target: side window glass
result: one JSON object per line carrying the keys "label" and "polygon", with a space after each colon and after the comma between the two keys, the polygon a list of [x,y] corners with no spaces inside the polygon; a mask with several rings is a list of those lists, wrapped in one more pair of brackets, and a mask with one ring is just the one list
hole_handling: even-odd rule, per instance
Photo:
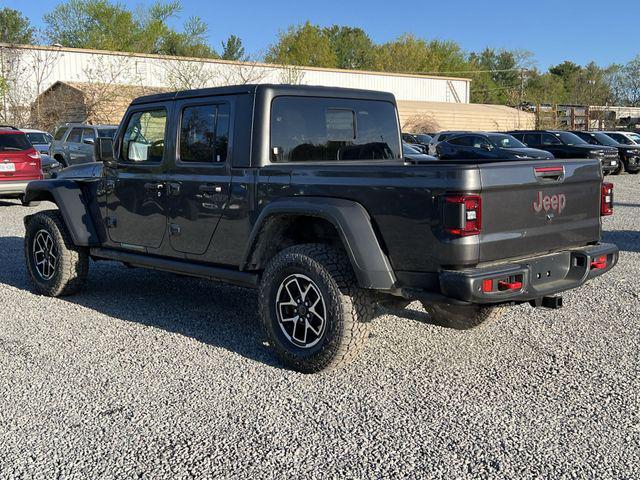
{"label": "side window glass", "polygon": [[229,107],[226,103],[218,105],[203,105],[187,107],[183,109],[180,131],[180,161],[185,162],[208,163],[225,163],[227,156],[229,129]]}
{"label": "side window glass", "polygon": [[166,117],[166,109],[156,109],[154,110],[136,112],[130,117],[123,136],[121,151],[121,157],[124,161],[133,163],[148,162],[153,162],[158,163],[162,161],[164,155],[165,143]]}
{"label": "side window glass", "polygon": [[83,128],[82,141],[84,143],[88,143],[93,144],[95,140],[95,134],[93,129],[91,128],[85,128],[84,130]]}
{"label": "side window glass", "polygon": [[228,104],[220,104],[218,107],[216,127],[216,136],[214,162],[226,162],[228,149],[229,139],[230,113],[230,109]]}
{"label": "side window glass", "polygon": [[524,143],[528,146],[536,146],[540,145],[540,135],[538,134],[525,134],[524,137]]}
{"label": "side window glass", "polygon": [[472,137],[465,135],[466,136],[461,136],[453,138],[448,141],[448,143],[459,146],[471,146],[472,144]]}
{"label": "side window glass", "polygon": [[559,145],[563,143],[557,138],[553,135],[546,133],[542,135],[542,143],[544,146],[548,146]]}
{"label": "side window glass", "polygon": [[66,140],[68,142],[76,143],[80,143],[81,141],[82,129],[78,128],[73,128],[69,134]]}

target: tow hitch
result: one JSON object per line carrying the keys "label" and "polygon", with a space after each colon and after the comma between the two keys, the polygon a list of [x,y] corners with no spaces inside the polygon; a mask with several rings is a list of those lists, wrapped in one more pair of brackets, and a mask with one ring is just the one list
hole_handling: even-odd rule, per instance
{"label": "tow hitch", "polygon": [[544,297],[535,299],[530,301],[531,306],[535,308],[542,307],[552,309],[560,309],[563,305],[563,300],[562,296],[546,296]]}

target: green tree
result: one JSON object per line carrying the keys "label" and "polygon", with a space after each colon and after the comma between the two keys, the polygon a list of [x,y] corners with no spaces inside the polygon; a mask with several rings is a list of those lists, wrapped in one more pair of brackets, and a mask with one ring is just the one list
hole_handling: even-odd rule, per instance
{"label": "green tree", "polygon": [[221,57],[222,59],[229,60],[238,61],[246,59],[245,52],[241,39],[235,35],[231,34],[227,40],[222,42],[223,51]]}
{"label": "green tree", "polygon": [[50,42],[70,47],[185,56],[211,57],[216,56],[215,51],[206,44],[207,25],[197,17],[190,18],[185,24],[181,33],[168,26],[168,20],[180,13],[181,7],[177,0],[166,3],[158,2],[147,8],[140,8],[133,11],[119,3],[112,3],[108,0],[65,0],[43,17]]}
{"label": "green tree", "polygon": [[271,45],[265,58],[265,62],[272,63],[301,66],[330,67],[337,67],[337,59],[335,54],[332,50],[328,36],[321,28],[308,22],[301,25],[289,27],[287,31],[280,33],[277,43]]}
{"label": "green tree", "polygon": [[375,58],[374,45],[372,41],[365,31],[360,28],[334,25],[323,30],[328,37],[330,47],[336,58],[336,67],[345,69],[360,70],[373,69]]}
{"label": "green tree", "polygon": [[482,103],[518,105],[524,99],[526,72],[531,63],[532,53],[524,51],[518,51],[496,50],[488,48],[481,52],[470,54],[469,59],[472,68],[478,72],[473,75],[471,97],[473,102]]}
{"label": "green tree", "polygon": [[405,34],[395,40],[381,45],[376,48],[376,57],[375,64],[377,69],[390,72],[420,73],[457,72],[469,70],[469,65],[461,48],[454,42],[434,40],[428,41],[418,38],[411,34]]}
{"label": "green tree", "polygon": [[17,10],[6,7],[0,10],[0,41],[5,43],[20,44],[30,44],[34,43],[35,30],[31,25],[28,19]]}
{"label": "green tree", "polygon": [[554,104],[564,102],[565,94],[565,90],[563,80],[557,75],[549,73],[541,73],[536,70],[528,72],[525,91],[525,101],[534,104]]}

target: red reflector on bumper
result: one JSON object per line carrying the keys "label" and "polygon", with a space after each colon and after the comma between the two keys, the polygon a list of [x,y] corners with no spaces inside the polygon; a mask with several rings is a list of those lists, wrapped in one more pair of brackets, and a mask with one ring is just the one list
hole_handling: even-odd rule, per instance
{"label": "red reflector on bumper", "polygon": [[493,291],[493,280],[489,279],[484,279],[483,282],[482,286],[483,292],[488,293]]}

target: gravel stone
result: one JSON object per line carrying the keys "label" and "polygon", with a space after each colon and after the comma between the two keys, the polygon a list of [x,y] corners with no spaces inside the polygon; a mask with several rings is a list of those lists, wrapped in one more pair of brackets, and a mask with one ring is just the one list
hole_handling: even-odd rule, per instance
{"label": "gravel stone", "polygon": [[509,309],[500,320],[466,332],[433,326],[416,302],[405,319],[386,314],[373,321],[369,343],[360,357],[347,368],[307,376],[281,368],[260,334],[256,292],[250,290],[105,262],[91,263],[87,288],[78,295],[57,299],[32,294],[23,259],[23,215],[51,207],[51,203],[28,209],[12,201],[0,201],[0,478],[305,478],[640,478],[640,192],[637,175],[614,176],[616,214],[604,220],[605,240],[619,244],[622,258],[614,271],[564,295],[565,308],[554,311],[521,306]]}

